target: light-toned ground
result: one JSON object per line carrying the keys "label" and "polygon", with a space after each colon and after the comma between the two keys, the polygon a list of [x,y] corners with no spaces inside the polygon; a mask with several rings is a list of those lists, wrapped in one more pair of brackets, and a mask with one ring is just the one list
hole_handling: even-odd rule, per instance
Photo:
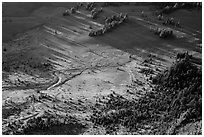
{"label": "light-toned ground", "polygon": [[[75,14],[69,16],[63,17],[62,12],[74,3],[71,3],[66,6],[62,5],[54,6],[54,4],[41,6],[36,5],[37,8],[30,11],[28,15],[20,16],[4,11],[3,22],[3,49],[6,48],[3,52],[3,61],[10,62],[14,61],[13,67],[18,63],[20,69],[14,73],[3,72],[2,91],[3,98],[2,102],[3,106],[3,133],[8,130],[8,123],[20,119],[28,120],[30,116],[37,117],[44,113],[48,113],[66,117],[66,114],[74,116],[85,123],[89,123],[88,119],[92,113],[91,107],[100,99],[114,92],[130,99],[139,97],[146,92],[150,91],[152,87],[149,80],[151,75],[155,75],[170,65],[174,59],[177,52],[187,50],[196,56],[201,58],[201,47],[197,46],[202,43],[198,25],[194,27],[184,23],[184,27],[180,28],[173,28],[175,31],[176,38],[164,40],[159,38],[148,29],[151,27],[161,26],[160,24],[151,13],[151,8],[140,6],[105,7],[97,20],[89,18],[90,12],[82,8]],[[111,32],[99,37],[88,37],[90,24],[94,29],[103,26],[103,17],[126,11],[130,14],[129,21]],[[40,62],[49,62],[54,68],[44,73],[22,64],[30,59],[33,64]],[[143,68],[149,68],[153,70],[154,74],[146,74],[139,72]],[[44,99],[37,99],[37,101],[32,101],[32,97],[39,98],[44,92],[48,97]],[[148,15],[148,19],[142,18],[140,14],[141,10],[145,10]],[[175,16],[179,18],[181,14],[193,14],[180,11]],[[17,113],[14,108],[21,108],[21,111]],[[147,59],[152,59],[152,62],[144,63]],[[22,70],[28,68],[28,73]],[[83,134],[89,134],[88,130]],[[13,38],[14,32],[17,34]],[[18,8],[15,9],[21,13]],[[14,41],[6,41],[12,39]]]}

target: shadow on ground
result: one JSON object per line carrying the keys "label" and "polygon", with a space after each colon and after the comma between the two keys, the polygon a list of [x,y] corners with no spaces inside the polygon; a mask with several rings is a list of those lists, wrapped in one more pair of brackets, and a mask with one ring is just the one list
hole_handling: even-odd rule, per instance
{"label": "shadow on ground", "polygon": [[33,130],[28,132],[27,134],[30,135],[77,135],[82,134],[85,130],[86,128],[80,124],[76,123],[78,124],[72,124],[64,125],[66,124],[60,125],[56,125],[49,127],[51,128],[45,129],[33,129]]}

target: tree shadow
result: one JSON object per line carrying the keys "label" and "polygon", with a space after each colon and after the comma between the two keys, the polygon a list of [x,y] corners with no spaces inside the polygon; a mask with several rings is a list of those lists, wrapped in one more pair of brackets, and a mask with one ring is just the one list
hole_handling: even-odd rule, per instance
{"label": "tree shadow", "polygon": [[27,133],[25,134],[30,135],[77,135],[82,134],[85,130],[87,128],[79,123],[72,123],[67,125],[66,124],[58,125],[54,125],[47,129],[34,129],[30,131]]}
{"label": "tree shadow", "polygon": [[95,37],[94,38],[98,43],[102,43],[105,45],[111,46],[118,49],[131,54],[136,55],[141,54],[141,50],[145,53],[154,53],[158,55],[166,55],[168,56],[180,51],[177,51],[177,49],[182,50],[195,51],[199,53],[201,53],[201,49],[197,49],[196,42],[188,42],[188,38],[180,38],[172,37],[174,38],[164,39],[160,38],[144,26],[134,21],[130,20],[131,21],[124,24],[123,24],[111,32],[104,35],[103,36]]}

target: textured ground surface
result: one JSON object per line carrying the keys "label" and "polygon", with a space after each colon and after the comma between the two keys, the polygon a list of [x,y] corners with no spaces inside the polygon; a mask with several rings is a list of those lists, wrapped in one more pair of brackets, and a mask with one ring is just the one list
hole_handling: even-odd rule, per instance
{"label": "textured ground surface", "polygon": [[[77,3],[44,3],[40,5],[36,3],[23,4],[15,3],[3,3],[3,16],[2,20],[3,28],[3,44],[2,48],[3,52],[2,93],[3,134],[11,134],[18,130],[20,131],[29,119],[40,117],[45,114],[54,115],[62,123],[66,123],[64,119],[71,117],[77,118],[77,122],[69,124],[61,125],[65,132],[58,133],[58,127],[52,126],[53,133],[35,128],[27,134],[104,134],[102,128],[98,127],[93,127],[89,119],[93,112],[92,108],[98,100],[102,99],[113,92],[123,96],[127,99],[138,98],[146,92],[150,91],[153,87],[150,83],[149,78],[157,74],[166,68],[170,66],[177,52],[187,50],[196,57],[201,58],[201,41],[202,32],[201,11],[195,10],[191,11],[185,10],[179,10],[165,17],[174,17],[181,20],[181,28],[172,28],[175,33],[175,38],[171,39],[161,39],[148,30],[152,27],[162,26],[162,22],[157,20],[153,14],[154,6],[137,6],[133,5],[117,7],[104,7],[102,12],[96,20],[90,18],[90,11],[85,10],[85,7],[81,7],[77,13],[63,18],[62,14],[66,9],[71,7]],[[129,14],[129,21],[111,32],[99,37],[89,37],[90,25],[94,28],[101,27],[104,23],[104,17],[113,15],[121,12]],[[152,74],[141,73],[144,68],[152,70]],[[187,134],[190,125],[187,125],[180,133]],[[148,17],[146,18],[141,17],[141,11],[144,11]],[[121,134],[126,133],[125,129],[121,128]],[[19,125],[11,128],[12,123]],[[97,8],[102,6],[97,3]],[[191,124],[199,125],[199,122]],[[18,122],[23,120],[24,124]]]}

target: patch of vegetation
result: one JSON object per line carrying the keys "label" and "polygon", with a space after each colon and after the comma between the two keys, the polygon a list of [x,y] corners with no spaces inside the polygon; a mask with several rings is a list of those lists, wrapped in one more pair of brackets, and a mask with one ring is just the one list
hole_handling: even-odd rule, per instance
{"label": "patch of vegetation", "polygon": [[53,69],[53,67],[50,62],[43,59],[39,59],[38,57],[30,57],[29,53],[13,53],[15,54],[8,53],[3,56],[2,65],[2,70],[6,72],[13,72],[20,71],[25,73],[29,75],[37,74],[40,75],[44,73],[46,73]]}
{"label": "patch of vegetation", "polygon": [[[186,119],[188,121],[195,119],[201,118],[202,114],[202,73],[201,69],[197,68],[191,61],[190,56],[192,59],[192,56],[187,55],[189,54],[184,54],[184,56],[180,59],[168,70],[161,74],[157,76],[153,79],[153,83],[158,84],[156,91],[162,93],[161,95],[164,95],[163,103],[162,110],[168,111],[173,118],[177,118],[184,112],[188,110],[189,112],[188,116],[188,120]],[[163,105],[166,104],[170,106],[168,107]]]}
{"label": "patch of vegetation", "polygon": [[[30,118],[27,120],[18,120],[11,122],[8,123],[8,125],[7,130],[3,132],[4,135],[11,134],[18,135],[27,134],[53,134],[57,135],[62,134],[78,134],[82,132],[81,130],[85,128],[85,125],[80,124],[78,120],[75,117],[69,116],[64,117],[56,115],[55,116],[48,113],[46,113],[41,116],[35,117],[35,116]],[[59,129],[60,127],[65,130],[61,131]],[[57,129],[59,130],[56,130]]]}
{"label": "patch of vegetation", "polygon": [[202,3],[200,2],[181,2],[177,3],[173,2],[168,2],[164,3],[160,3],[160,5],[162,8],[162,13],[169,14],[179,9],[191,9],[195,8],[200,9],[202,8]]}
{"label": "patch of vegetation", "polygon": [[150,68],[141,68],[139,72],[147,75],[150,74],[154,74],[154,70]]}
{"label": "patch of vegetation", "polygon": [[14,108],[9,107],[11,108],[2,108],[2,118],[5,119],[12,115],[19,114],[22,110],[19,108],[12,107]]}
{"label": "patch of vegetation", "polygon": [[[167,132],[172,126],[172,124],[179,125],[188,123],[195,120],[201,119],[202,115],[202,74],[200,69],[196,67],[187,56],[179,60],[168,70],[157,76],[153,79],[153,83],[157,85],[155,89],[147,93],[137,101],[135,100],[128,100],[119,95],[115,95],[111,94],[107,102],[105,102],[105,105],[97,104],[93,114],[91,120],[96,126],[101,125],[105,127],[108,134],[114,134],[114,132],[117,132],[117,128],[121,125],[127,128],[131,133],[135,134],[141,129],[145,129],[145,132],[139,134],[167,134]],[[174,121],[180,119],[179,124]],[[174,130],[173,132],[169,134],[175,134]]]}
{"label": "patch of vegetation", "polygon": [[112,6],[116,6],[116,7],[124,5],[130,5],[130,2],[104,2],[102,6],[105,7]]}

